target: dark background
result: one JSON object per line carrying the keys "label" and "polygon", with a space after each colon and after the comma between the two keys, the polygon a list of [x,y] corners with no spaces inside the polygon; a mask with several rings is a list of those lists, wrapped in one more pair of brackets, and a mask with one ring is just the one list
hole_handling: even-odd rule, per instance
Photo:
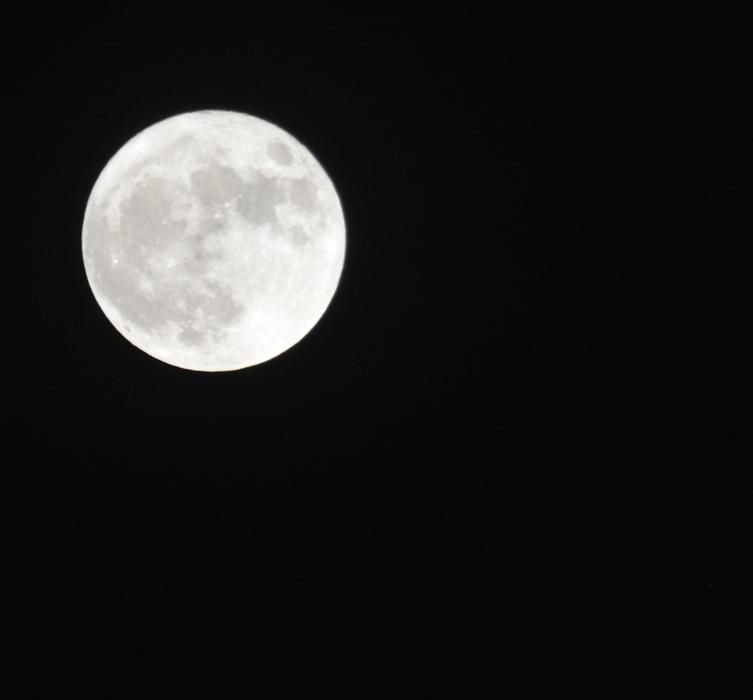
{"label": "dark background", "polygon": [[[714,188],[725,177],[731,202],[743,191],[719,138],[748,128],[734,101],[746,89],[735,38],[698,17],[664,22],[644,16],[500,15],[469,10],[320,12],[220,5],[202,13],[137,10],[125,3],[105,3],[84,17],[32,8],[4,25],[2,78],[6,231],[2,237],[4,308],[2,339],[3,660],[35,698],[37,684],[110,697],[123,688],[129,697],[368,697],[382,683],[401,689],[404,676],[445,683],[459,677],[469,698],[494,694],[520,665],[574,656],[576,674],[615,656],[618,639],[635,669],[651,665],[648,649],[666,641],[670,608],[689,590],[694,623],[711,588],[713,473],[724,465],[723,436],[709,428],[730,385],[742,324],[742,242],[726,239]],[[323,319],[303,341],[273,361],[237,373],[197,374],[162,364],[129,345],[106,321],[87,286],[80,255],[80,230],[87,197],[105,162],[136,132],[174,113],[209,108],[244,110],[294,133],[319,158],[338,188],[348,225],[347,260],[338,292]]]}

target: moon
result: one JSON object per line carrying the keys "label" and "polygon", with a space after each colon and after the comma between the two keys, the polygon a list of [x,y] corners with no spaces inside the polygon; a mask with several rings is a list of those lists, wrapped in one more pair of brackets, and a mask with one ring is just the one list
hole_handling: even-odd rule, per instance
{"label": "moon", "polygon": [[202,371],[229,371],[256,365],[274,358],[300,341],[318,323],[334,296],[343,269],[346,239],[344,214],[334,184],[311,152],[284,129],[257,117],[232,111],[208,110],[180,114],[151,125],[124,144],[109,161],[94,184],[85,209],[82,236],[84,270],[95,299],[109,321],[131,343],[156,359],[181,368]]}

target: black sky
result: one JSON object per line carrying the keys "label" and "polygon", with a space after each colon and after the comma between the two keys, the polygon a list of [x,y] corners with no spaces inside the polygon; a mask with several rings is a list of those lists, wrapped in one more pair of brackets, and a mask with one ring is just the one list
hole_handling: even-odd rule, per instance
{"label": "black sky", "polygon": [[[391,13],[376,7],[344,14],[249,6],[178,15],[106,3],[99,14],[53,16],[33,8],[16,15],[1,31],[5,188],[2,459],[4,659],[13,668],[23,661],[25,683],[133,697],[370,697],[382,682],[394,686],[405,676],[482,684],[466,697],[496,697],[503,677],[523,662],[580,649],[591,660],[619,636],[641,651],[661,634],[664,597],[709,593],[712,566],[704,500],[677,514],[696,459],[719,467],[718,437],[706,427],[736,354],[715,355],[715,345],[734,348],[743,260],[737,243],[724,243],[712,195],[717,163],[720,116],[728,132],[743,128],[733,104],[742,70],[731,52],[725,73],[712,68],[708,57],[735,42],[712,33],[699,17],[665,23],[639,16],[531,15],[524,18],[463,10]],[[192,373],[160,363],[129,345],[105,320],[87,285],[79,252],[85,201],[103,165],[128,138],[160,119],[185,111],[215,108],[245,111],[278,124],[307,145],[327,169],[340,194],[348,227],[348,250],[341,285],[323,320],[302,342],[272,362],[233,374]]]}

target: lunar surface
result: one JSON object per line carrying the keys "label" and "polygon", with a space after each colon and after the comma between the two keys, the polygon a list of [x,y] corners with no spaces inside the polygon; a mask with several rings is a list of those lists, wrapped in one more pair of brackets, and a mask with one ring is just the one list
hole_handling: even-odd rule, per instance
{"label": "lunar surface", "polygon": [[345,223],[338,195],[328,175],[310,152],[290,134],[270,123],[250,115],[224,111],[202,111],[177,115],[149,127],[127,142],[110,160],[95,183],[85,210],[82,240],[84,268],[95,298],[107,318],[127,340],[153,357],[181,368],[205,371],[234,370],[265,362],[299,342],[321,318],[334,294],[343,268],[345,249]]}

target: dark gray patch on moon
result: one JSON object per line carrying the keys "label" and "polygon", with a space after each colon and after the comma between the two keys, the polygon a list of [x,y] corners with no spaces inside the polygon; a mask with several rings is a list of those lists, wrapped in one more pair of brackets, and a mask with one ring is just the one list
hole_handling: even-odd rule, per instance
{"label": "dark gray patch on moon", "polygon": [[289,148],[284,144],[280,142],[272,142],[267,149],[268,155],[277,163],[284,166],[292,164],[293,160],[293,156]]}
{"label": "dark gray patch on moon", "polygon": [[[178,338],[182,344],[191,347],[201,346],[222,340],[225,335],[225,328],[240,318],[244,310],[244,306],[236,301],[229,290],[210,280],[204,283],[204,293],[188,292],[183,291],[182,296],[190,321],[183,321],[183,328]],[[200,317],[201,321],[196,321],[196,317]]]}
{"label": "dark gray patch on moon", "polygon": [[183,345],[190,346],[197,346],[202,345],[205,339],[203,334],[191,327],[185,327],[178,336],[178,338]]}
{"label": "dark gray patch on moon", "polygon": [[293,247],[301,248],[311,243],[311,237],[301,225],[295,225],[286,229],[282,228],[278,229],[279,235],[283,236]]}
{"label": "dark gray patch on moon", "polygon": [[205,206],[220,206],[232,201],[243,193],[247,185],[231,168],[219,165],[212,165],[193,172],[190,177],[191,190]]}
{"label": "dark gray patch on moon", "polygon": [[317,207],[316,189],[312,182],[307,178],[293,179],[291,185],[291,202],[297,207],[306,211],[315,211]]}
{"label": "dark gray patch on moon", "polygon": [[273,223],[276,219],[275,207],[286,200],[280,179],[261,176],[254,182],[245,184],[245,189],[237,201],[237,208],[242,217],[251,223],[262,224]]}

